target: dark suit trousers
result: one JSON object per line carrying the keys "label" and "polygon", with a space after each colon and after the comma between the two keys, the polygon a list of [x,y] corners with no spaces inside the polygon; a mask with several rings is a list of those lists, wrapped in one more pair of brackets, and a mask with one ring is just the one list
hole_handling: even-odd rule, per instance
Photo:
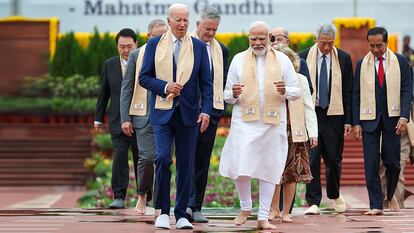
{"label": "dark suit trousers", "polygon": [[137,175],[136,177],[138,186],[137,187],[137,194],[142,195],[147,194],[147,202],[149,202],[152,198],[154,178],[154,166],[155,148],[153,128],[149,122],[142,128],[134,128],[136,135],[137,142],[139,153],[138,158],[137,171]]}
{"label": "dark suit trousers", "polygon": [[111,183],[115,198],[125,199],[129,182],[129,173],[128,154],[128,150],[131,145],[133,155],[134,169],[135,177],[137,177],[138,150],[135,134],[132,138],[127,136],[121,132],[120,134],[111,134],[111,137],[114,149],[114,155],[112,167],[112,178]]}
{"label": "dark suit trousers", "polygon": [[191,187],[189,204],[187,205],[191,208],[196,211],[201,211],[207,183],[208,179],[208,174],[210,162],[211,155],[215,141],[216,133],[218,125],[211,122],[205,132],[198,134],[195,157],[193,183]]}
{"label": "dark suit trousers", "polygon": [[156,165],[156,190],[155,209],[161,209],[161,214],[169,214],[170,210],[170,191],[171,173],[170,166],[173,164],[171,152],[173,141],[175,139],[176,157],[176,184],[177,188],[176,193],[176,202],[174,210],[175,219],[185,218],[188,204],[192,176],[193,174],[194,158],[196,138],[198,128],[197,125],[193,126],[185,126],[183,123],[179,107],[176,107],[172,116],[168,123],[163,125],[153,125],[154,133],[155,137],[156,153],[155,161]]}
{"label": "dark suit trousers", "polygon": [[320,171],[321,157],[323,158],[325,165],[325,173],[327,197],[331,199],[335,199],[339,197],[340,187],[340,182],[342,163],[342,156],[344,140],[344,129],[343,120],[341,120],[341,116],[327,116],[327,109],[323,109],[317,106],[315,109],[317,115],[318,127],[318,146],[314,149],[310,150],[309,158],[311,171],[313,178],[311,182],[306,185],[306,200],[309,205],[315,205],[319,206],[322,198],[322,193],[320,177]]}
{"label": "dark suit trousers", "polygon": [[[387,200],[391,200],[394,194],[397,185],[400,172],[400,136],[395,134],[395,130],[391,132],[384,130],[381,120],[377,128],[374,132],[363,132],[363,146],[364,154],[365,174],[366,184],[368,192],[370,204],[370,209],[383,209],[383,197],[379,173],[380,158],[382,158],[386,170],[385,172],[387,184]],[[380,143],[381,133],[382,135],[382,152],[380,156]]]}

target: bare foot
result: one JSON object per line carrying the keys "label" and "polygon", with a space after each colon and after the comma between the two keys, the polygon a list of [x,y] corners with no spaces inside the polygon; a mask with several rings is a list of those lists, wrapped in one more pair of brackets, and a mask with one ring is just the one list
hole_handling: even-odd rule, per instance
{"label": "bare foot", "polygon": [[283,223],[284,222],[293,222],[293,221],[290,216],[289,214],[285,214],[283,213],[281,217]]}
{"label": "bare foot", "polygon": [[241,210],[238,216],[234,219],[233,223],[236,225],[240,225],[244,224],[247,220],[248,217],[251,213],[251,211],[245,211]]}
{"label": "bare foot", "polygon": [[136,211],[138,215],[145,215],[146,211],[146,194],[142,195],[138,195],[138,200],[136,205],[135,210]]}
{"label": "bare foot", "polygon": [[377,215],[383,215],[383,213],[384,215],[383,210],[377,209],[372,209],[369,211],[364,213],[364,215],[376,216]]}
{"label": "bare foot", "polygon": [[398,202],[395,196],[395,194],[392,199],[389,202],[389,207],[392,211],[399,212],[400,209],[399,206]]}
{"label": "bare foot", "polygon": [[272,220],[274,220],[276,218],[280,218],[281,216],[280,210],[278,209],[271,209],[270,211],[269,218],[267,219]]}
{"label": "bare foot", "polygon": [[271,224],[270,224],[268,220],[259,220],[257,226],[258,229],[261,230],[267,230],[276,229],[276,226]]}

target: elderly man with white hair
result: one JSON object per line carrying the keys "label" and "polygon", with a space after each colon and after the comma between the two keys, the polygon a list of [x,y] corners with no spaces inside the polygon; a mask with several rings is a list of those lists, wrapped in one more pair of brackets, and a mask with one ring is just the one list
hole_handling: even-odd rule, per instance
{"label": "elderly man with white hair", "polygon": [[224,96],[226,103],[234,105],[231,124],[230,132],[222,152],[219,171],[222,176],[229,177],[234,180],[239,195],[241,210],[234,222],[237,226],[245,223],[252,210],[251,188],[250,183],[252,178],[259,179],[259,194],[258,229],[272,229],[276,227],[268,222],[270,206],[275,186],[279,183],[285,166],[288,147],[286,128],[287,118],[286,99],[294,100],[300,97],[301,90],[292,64],[286,55],[271,48],[269,42],[269,27],[265,22],[258,21],[252,23],[249,30],[249,48],[234,57],[230,66]]}
{"label": "elderly man with white hair", "polygon": [[155,145],[156,183],[155,208],[162,210],[155,222],[156,228],[170,229],[170,191],[171,185],[172,145],[174,141],[176,150],[176,201],[174,211],[176,229],[192,229],[193,225],[186,219],[186,209],[188,205],[194,162],[194,157],[197,135],[197,131],[204,132],[208,127],[213,106],[213,90],[207,49],[204,43],[188,35],[187,31],[189,23],[189,10],[187,5],[177,3],[170,6],[168,20],[169,30],[160,37],[154,37],[148,41],[139,78],[139,84],[151,92],[149,118],[150,122],[153,126]]}

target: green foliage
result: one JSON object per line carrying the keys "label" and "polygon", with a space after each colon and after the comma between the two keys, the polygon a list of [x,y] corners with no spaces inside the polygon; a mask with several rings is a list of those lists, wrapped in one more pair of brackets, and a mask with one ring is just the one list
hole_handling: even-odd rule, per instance
{"label": "green foliage", "polygon": [[290,46],[294,51],[299,52],[308,48],[312,47],[315,42],[314,41],[313,37],[309,37],[305,42],[296,44],[291,44]]}
{"label": "green foliage", "polygon": [[100,86],[99,80],[99,76],[90,76],[85,78],[81,75],[75,75],[67,77],[55,77],[50,80],[49,85],[50,91],[52,92],[52,96],[56,97],[67,98],[89,98],[96,97],[98,94]]}
{"label": "green foliage", "polygon": [[107,59],[117,54],[117,48],[113,37],[106,33],[101,35],[96,27],[94,33],[87,48],[83,49],[75,38],[74,33],[72,32],[68,33],[58,40],[57,45],[56,52],[50,64],[50,72],[53,77],[60,76],[66,77],[75,74],[79,74],[85,76],[89,76],[100,75],[103,62]]}
{"label": "green foliage", "polygon": [[240,36],[236,36],[232,38],[227,47],[228,47],[229,51],[229,55],[228,59],[229,63],[230,64],[233,58],[236,54],[245,50],[249,47],[249,43],[247,34],[244,34]]}
{"label": "green foliage", "polygon": [[78,114],[93,113],[95,110],[96,103],[96,99],[94,98],[84,98],[80,99],[74,98],[66,98],[54,97],[51,101],[51,108],[53,112],[60,113],[67,113]]}
{"label": "green foliage", "polygon": [[101,75],[102,65],[105,60],[117,54],[117,47],[114,38],[109,35],[109,33],[105,33],[102,37],[97,28],[96,28],[93,36],[90,40],[89,44],[86,50],[86,56],[85,56],[88,69],[87,69],[82,73],[86,76]]}
{"label": "green foliage", "polygon": [[75,74],[81,74],[85,70],[84,65],[84,51],[76,39],[73,32],[70,32],[58,40],[55,55],[53,59],[50,64],[50,68],[49,69],[52,76],[69,76]]}
{"label": "green foliage", "polygon": [[224,116],[228,117],[232,115],[233,105],[229,104],[228,104],[224,113]]}
{"label": "green foliage", "polygon": [[27,97],[47,97],[52,96],[52,95],[49,83],[51,82],[52,78],[53,77],[49,74],[44,74],[44,75],[37,77],[26,77],[21,90],[21,95]]}
{"label": "green foliage", "polygon": [[50,99],[41,97],[40,98],[20,97],[16,97],[0,96],[0,113],[29,113],[33,114],[34,113],[46,113],[50,112]]}
{"label": "green foliage", "polygon": [[146,36],[141,36],[139,32],[137,30],[137,46],[140,47],[146,43],[148,39],[148,37]]}
{"label": "green foliage", "polygon": [[99,134],[95,136],[94,140],[93,140],[96,145],[99,149],[100,150],[112,150],[113,148],[111,137],[111,135],[109,134]]}

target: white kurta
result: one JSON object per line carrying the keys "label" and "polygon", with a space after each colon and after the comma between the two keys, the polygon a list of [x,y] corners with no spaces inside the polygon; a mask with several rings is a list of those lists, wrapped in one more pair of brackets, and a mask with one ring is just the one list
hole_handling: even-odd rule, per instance
{"label": "white kurta", "polygon": [[[263,123],[264,88],[265,55],[256,58],[256,77],[258,78],[259,88],[260,120],[247,122],[242,121],[241,105],[238,99],[234,98],[232,92],[232,88],[233,84],[241,84],[243,66],[245,51],[234,56],[229,69],[224,96],[225,101],[230,104],[234,104],[232,115],[231,126],[229,134],[222,151],[219,169],[221,175],[235,179],[240,176],[248,176],[252,178],[258,178],[274,184],[279,184],[285,166],[288,148],[288,143],[286,131],[286,108],[285,99],[294,100],[301,96],[301,89],[294,68],[288,57],[284,53],[277,52],[277,59],[281,62],[282,72],[282,77],[286,86],[286,91],[281,100],[280,111],[282,115],[279,125],[269,124]],[[250,93],[242,93],[242,95],[246,95]]]}

